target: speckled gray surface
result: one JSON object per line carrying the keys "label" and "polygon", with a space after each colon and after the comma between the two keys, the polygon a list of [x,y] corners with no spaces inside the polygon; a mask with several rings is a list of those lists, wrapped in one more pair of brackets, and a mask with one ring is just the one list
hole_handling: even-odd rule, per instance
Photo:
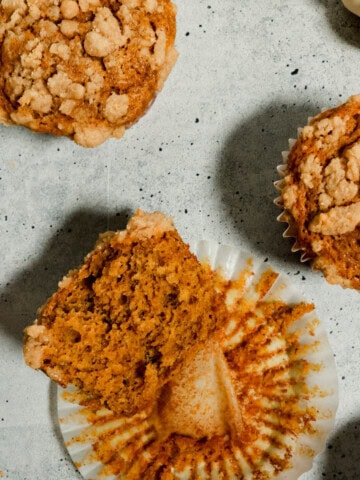
{"label": "speckled gray surface", "polygon": [[0,469],[10,480],[73,480],[80,479],[64,449],[56,421],[54,398],[55,389],[45,376],[29,369],[23,363],[21,345],[23,327],[34,319],[36,309],[55,288],[58,280],[69,268],[78,264],[102,230],[123,227],[128,216],[138,207],[147,210],[159,209],[173,216],[180,232],[189,243],[200,237],[237,245],[260,257],[267,257],[311,301],[315,302],[319,316],[327,329],[338,367],[340,398],[336,428],[329,439],[325,452],[316,459],[313,468],[301,480],[338,479],[360,479],[360,397],[359,376],[360,344],[359,293],[327,284],[319,273],[311,272],[308,265],[299,263],[298,255],[289,253],[291,242],[282,238],[283,226],[276,222],[277,209],[272,203],[276,193],[273,186],[282,150],[287,149],[287,139],[296,135],[296,129],[321,108],[333,106],[360,91],[360,20],[345,10],[339,0],[272,0],[259,3],[240,0],[183,0],[178,2],[178,33],[176,42],[180,57],[163,90],[146,116],[130,129],[122,140],[112,140],[93,150],[82,149],[66,139],[33,134],[21,128],[0,127],[0,231],[3,254],[0,275]]}

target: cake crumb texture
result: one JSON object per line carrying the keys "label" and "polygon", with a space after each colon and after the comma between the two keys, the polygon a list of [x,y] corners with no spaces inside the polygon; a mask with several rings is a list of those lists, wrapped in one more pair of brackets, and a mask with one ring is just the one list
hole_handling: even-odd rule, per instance
{"label": "cake crumb texture", "polygon": [[[125,418],[99,407],[97,403],[80,391],[64,391],[61,396],[65,401],[79,405],[80,423],[86,417],[87,426],[67,443],[70,449],[91,442],[94,461],[101,462],[100,476],[122,476],[129,480],[147,479],[175,480],[181,478],[192,480],[215,478],[227,480],[250,478],[255,480],[275,478],[281,473],[284,478],[301,456],[307,462],[314,457],[318,442],[324,442],[324,425],[333,415],[329,402],[322,408],[322,402],[331,392],[327,374],[323,383],[318,381],[324,365],[315,360],[314,354],[322,349],[317,330],[319,322],[314,312],[314,305],[303,302],[288,304],[268,294],[279,277],[272,269],[264,271],[248,291],[249,281],[255,273],[249,262],[236,278],[226,281],[220,273],[215,279],[216,288],[224,293],[229,314],[226,318],[222,336],[213,338],[204,344],[195,356],[184,362],[170,381],[163,387],[157,402],[157,408],[150,414],[140,412],[134,416]],[[89,453],[77,465],[81,469],[89,457]],[[71,425],[78,424],[71,419]]]}
{"label": "cake crumb texture", "polygon": [[95,147],[110,137],[120,138],[126,127],[135,122],[146,110],[163,84],[177,58],[177,53],[174,47],[176,28],[176,8],[169,0],[125,0],[121,1],[97,0],[3,0],[0,4],[0,50],[2,61],[0,65],[0,121],[7,125],[22,125],[35,131],[70,137],[84,147]]}
{"label": "cake crumb texture", "polygon": [[40,369],[64,387],[69,383],[98,398],[100,402],[116,412],[128,415],[143,409],[151,409],[162,386],[169,380],[183,360],[190,357],[216,330],[220,319],[227,314],[222,295],[215,290],[210,269],[201,265],[180,237],[169,217],[159,213],[148,214],[138,211],[130,221],[126,231],[112,232],[102,235],[93,251],[89,253],[81,267],[70,272],[60,284],[59,289],[40,310],[36,323],[25,330],[24,353],[27,364],[36,369]]}
{"label": "cake crumb texture", "polygon": [[360,178],[360,96],[353,96],[345,104],[324,112],[313,118],[300,134],[288,157],[281,197],[285,213],[282,217],[291,225],[297,228],[297,244],[313,261],[313,266],[323,271],[325,276],[330,283],[338,283],[346,287],[360,289],[360,196],[359,192]]}

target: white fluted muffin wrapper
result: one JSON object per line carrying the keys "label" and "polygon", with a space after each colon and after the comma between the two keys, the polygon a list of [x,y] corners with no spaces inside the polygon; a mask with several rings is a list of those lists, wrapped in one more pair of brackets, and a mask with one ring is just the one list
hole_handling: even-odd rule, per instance
{"label": "white fluted muffin wrapper", "polygon": [[[302,359],[310,365],[316,365],[320,368],[310,369],[305,381],[309,391],[301,400],[303,406],[313,408],[316,413],[316,417],[312,424],[312,433],[282,437],[275,429],[263,437],[263,448],[267,453],[251,466],[246,459],[251,457],[251,445],[246,449],[234,447],[230,455],[208,464],[206,456],[197,455],[188,465],[179,469],[175,459],[171,471],[174,479],[188,480],[197,479],[222,480],[255,479],[259,473],[280,480],[296,480],[303,473],[311,469],[314,457],[324,449],[327,436],[333,428],[338,401],[338,385],[334,358],[324,328],[313,310],[289,326],[289,333],[297,332],[301,346],[309,346]],[[93,445],[101,439],[104,432],[117,431],[121,425],[121,433],[116,434],[109,443],[124,460],[131,463],[151,461],[148,447],[157,436],[145,414],[141,413],[129,418],[121,417],[114,419],[112,412],[104,408],[92,413],[102,422],[95,425],[86,414],[86,408],[81,406],[73,395],[74,388],[70,387],[65,389],[58,388],[58,415],[61,432],[66,446],[71,457],[85,480],[118,480],[127,478],[125,473],[112,474],[106,465],[99,461]],[[246,300],[247,305],[256,304],[259,296],[258,285],[263,275],[271,268],[267,262],[252,256],[237,247],[221,245],[211,241],[199,241],[192,249],[200,261],[209,263],[212,269],[219,271],[225,279],[236,280],[244,273],[239,295]],[[305,299],[289,283],[285,276],[279,275],[264,296],[263,301],[280,301],[290,305],[301,303]],[[275,454],[280,458],[282,454],[281,449],[283,445],[291,448],[292,456],[289,466],[283,471],[277,474],[268,458]],[[241,330],[238,325],[228,325],[223,342],[224,349],[241,341]],[[131,443],[136,441],[137,448],[136,458],[131,458]],[[262,365],[261,359],[253,369],[269,369],[269,365]],[[281,362],[287,350],[285,345],[277,361]],[[233,464],[242,471],[242,477],[234,473]],[[277,438],[276,446],[271,444],[273,438]],[[266,348],[279,348],[275,343]],[[271,401],[263,397],[264,404]],[[260,440],[256,448],[262,447]]]}
{"label": "white fluted muffin wrapper", "polygon": [[[283,211],[277,216],[277,221],[288,224],[283,233],[283,238],[293,238],[294,242],[290,250],[295,253],[303,250],[297,240],[297,227],[295,221],[291,220],[291,215],[285,211],[281,195],[277,196],[273,202]],[[284,178],[287,174],[287,163],[289,154],[296,141],[297,140],[291,137],[288,141],[289,149],[282,152],[282,163],[277,166],[277,171],[279,176],[279,180],[275,181],[274,185],[277,191],[281,192],[285,184]],[[300,255],[300,262],[306,262],[312,259],[305,250]],[[297,136],[299,137],[302,131],[302,127],[298,127],[297,132]],[[310,123],[313,117],[308,117],[308,123]]]}

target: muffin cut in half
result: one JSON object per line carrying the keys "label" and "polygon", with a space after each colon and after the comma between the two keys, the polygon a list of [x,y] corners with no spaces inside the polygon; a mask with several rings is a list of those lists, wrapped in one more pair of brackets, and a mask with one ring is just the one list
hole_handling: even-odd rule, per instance
{"label": "muffin cut in half", "polygon": [[73,384],[115,412],[130,415],[142,410],[151,411],[164,384],[170,380],[183,361],[196,355],[201,345],[214,335],[227,313],[223,296],[216,291],[210,270],[201,265],[180,237],[170,218],[159,212],[145,213],[139,210],[130,220],[125,231],[103,233],[92,252],[88,254],[82,266],[70,272],[59,284],[59,288],[39,311],[37,321],[25,330],[24,355],[26,363],[34,369],[40,369],[62,386]]}
{"label": "muffin cut in half", "polygon": [[186,479],[191,480],[266,480],[297,480],[302,473],[310,469],[314,458],[324,447],[326,438],[333,427],[338,400],[337,378],[333,353],[328,343],[325,330],[318,319],[313,305],[306,303],[300,294],[288,284],[287,278],[275,272],[267,261],[250,256],[239,248],[203,241],[192,246],[200,262],[206,262],[216,273],[214,280],[217,290],[224,293],[229,316],[224,318],[221,333],[204,342],[196,354],[186,359],[170,380],[163,387],[152,412],[141,411],[133,416],[122,416],[102,407],[97,401],[75,388],[58,389],[58,413],[60,427],[68,452],[85,480],[117,479],[172,480]]}
{"label": "muffin cut in half", "polygon": [[279,173],[284,178],[275,184],[280,191],[280,196],[275,202],[284,210],[278,219],[288,223],[289,227],[284,235],[297,238],[292,251],[299,250],[303,251],[302,260],[311,260],[314,268],[322,271],[328,282],[360,290],[360,109],[360,96],[352,96],[345,104],[323,112],[310,120],[308,125],[301,129],[297,140],[290,144],[291,150],[284,154],[285,164],[279,167]]}
{"label": "muffin cut in half", "polygon": [[174,44],[176,31],[176,9],[170,0],[10,0],[1,0],[0,8],[0,122],[7,125],[22,125],[34,131],[70,137],[84,147],[95,147],[110,137],[120,138],[124,133],[125,129],[142,116],[162,87],[176,60],[177,54]]}

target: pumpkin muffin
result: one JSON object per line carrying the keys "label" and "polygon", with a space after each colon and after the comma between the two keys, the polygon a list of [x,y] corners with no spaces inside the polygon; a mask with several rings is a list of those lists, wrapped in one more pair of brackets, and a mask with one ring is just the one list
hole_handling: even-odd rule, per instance
{"label": "pumpkin muffin", "polygon": [[322,271],[328,282],[360,290],[360,194],[359,190],[360,180],[360,96],[353,96],[345,104],[323,112],[310,120],[308,125],[303,128],[289,153],[285,152],[286,164],[279,169],[283,179],[276,184],[281,193],[277,202],[284,210],[278,219],[290,224],[285,236],[293,236],[297,239],[293,249],[303,251],[302,260],[311,260],[314,268]]}
{"label": "pumpkin muffin", "polygon": [[115,412],[130,415],[142,410],[151,411],[164,384],[170,380],[183,361],[195,355],[202,344],[214,335],[220,322],[227,313],[222,294],[216,292],[210,269],[201,265],[180,237],[170,218],[158,212],[148,213],[138,212],[131,218],[125,231],[103,233],[92,252],[88,254],[82,266],[70,272],[60,283],[58,289],[39,311],[36,323],[25,329],[24,354],[26,363],[34,369],[40,369],[62,386],[74,385]]}
{"label": "pumpkin muffin", "polygon": [[174,47],[176,28],[176,10],[170,0],[2,0],[0,6],[0,121],[7,125],[22,125],[34,131],[70,137],[84,147],[95,147],[110,137],[120,138],[127,127],[135,122],[147,109],[162,86],[176,59],[177,53]]}
{"label": "pumpkin muffin", "polygon": [[131,417],[120,416],[104,408],[81,391],[72,388],[58,390],[58,413],[60,425],[69,454],[84,477],[94,480],[106,478],[177,480],[241,479],[262,480],[278,479],[295,480],[311,467],[314,458],[324,447],[326,438],[334,424],[334,417],[338,402],[336,369],[333,354],[312,304],[308,304],[287,282],[285,278],[274,271],[267,262],[251,257],[239,249],[206,241],[194,247],[200,261],[207,261],[218,272],[214,279],[217,291],[224,293],[229,316],[223,318],[222,336],[215,336],[204,342],[196,354],[186,359],[170,380],[163,387],[152,412],[142,411]]}

